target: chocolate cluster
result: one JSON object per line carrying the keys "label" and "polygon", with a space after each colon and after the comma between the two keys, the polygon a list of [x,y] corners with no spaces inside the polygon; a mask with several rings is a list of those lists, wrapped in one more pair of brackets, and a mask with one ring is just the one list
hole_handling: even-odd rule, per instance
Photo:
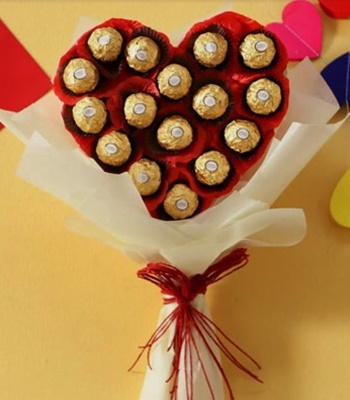
{"label": "chocolate cluster", "polygon": [[285,114],[288,102],[288,82],[284,74],[288,57],[279,40],[256,22],[239,14],[227,12],[194,25],[177,48],[173,47],[166,36],[136,22],[122,19],[112,19],[87,32],[62,58],[55,78],[54,87],[56,93],[64,103],[63,116],[66,126],[87,155],[94,158],[105,171],[113,173],[129,172],[130,176],[152,215],[164,219],[181,219],[188,218],[204,210],[217,198],[228,193],[246,170],[261,158],[273,135],[273,129],[277,127]]}

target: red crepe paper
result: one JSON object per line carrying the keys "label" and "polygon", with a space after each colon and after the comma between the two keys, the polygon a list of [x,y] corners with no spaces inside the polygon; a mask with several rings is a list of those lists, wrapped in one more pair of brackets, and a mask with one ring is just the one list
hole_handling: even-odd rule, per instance
{"label": "red crepe paper", "polygon": [[[135,21],[120,19],[111,19],[85,33],[61,59],[54,82],[55,93],[65,104],[63,115],[66,127],[87,155],[94,158],[106,172],[119,173],[128,170],[131,164],[143,157],[156,161],[162,169],[162,185],[155,194],[143,198],[148,209],[153,216],[163,219],[170,219],[164,211],[163,203],[168,189],[177,183],[185,184],[198,194],[200,203],[196,213],[203,211],[218,197],[228,194],[237,183],[241,175],[262,157],[273,136],[273,130],[279,125],[287,110],[289,89],[287,78],[283,75],[287,62],[287,54],[281,42],[256,21],[236,13],[224,12],[206,21],[195,24],[188,32],[178,47],[172,46],[167,36]],[[161,51],[161,58],[158,65],[146,73],[142,74],[130,68],[122,52],[115,62],[103,63],[94,58],[87,44],[88,38],[95,29],[102,27],[111,27],[119,31],[124,40],[124,45],[133,38],[142,35],[149,36],[157,43]],[[269,67],[261,69],[251,69],[243,64],[239,50],[240,43],[247,34],[263,32],[274,40],[278,56]],[[89,135],[79,130],[74,124],[72,116],[72,106],[88,95],[101,99],[106,104],[109,118],[103,130],[98,135]],[[166,151],[158,145],[156,136],[158,128],[164,119],[170,115],[181,115],[189,121],[194,131],[194,140],[189,147],[180,151]],[[282,103],[277,110],[269,115],[259,115],[251,111],[245,102],[246,92],[251,83],[262,78],[267,78],[280,85],[283,95]],[[136,146],[129,161],[121,167],[112,167],[99,161],[95,149],[98,139],[113,129],[127,134],[132,144]],[[70,60],[77,57],[82,57],[95,65],[99,72],[100,79],[96,89],[86,94],[76,94],[66,88],[62,78],[64,70]],[[216,68],[205,68],[197,62],[193,53],[193,43],[200,34],[208,31],[217,32],[224,36],[230,45],[226,60]],[[209,150],[217,150],[226,156],[231,166],[231,173],[221,185],[206,186],[197,181],[194,174],[194,162],[197,157]],[[209,83],[217,84],[225,90],[229,97],[229,107],[221,117],[214,120],[202,120],[192,108],[193,97],[197,90]],[[123,113],[125,97],[134,92],[144,92],[153,96],[157,104],[157,115],[154,122],[144,130],[136,129],[127,124]],[[168,99],[159,93],[157,85],[157,77],[162,68],[172,63],[178,63],[186,67],[192,75],[192,85],[189,93],[181,99],[176,101]],[[228,123],[237,119],[241,119],[255,122],[261,133],[260,144],[248,154],[241,155],[226,146],[223,137],[224,130]]]}
{"label": "red crepe paper", "polygon": [[307,57],[314,59],[320,57],[322,48],[322,23],[320,13],[314,4],[306,0],[299,0],[288,3],[283,10],[282,17],[283,23],[274,22],[267,25],[268,29],[275,33],[287,48],[289,60],[301,60]]}
{"label": "red crepe paper", "polygon": [[[34,102],[50,90],[52,86],[49,78],[35,60],[4,23],[0,19],[0,53],[2,56],[2,62],[0,62],[0,108],[16,112],[20,111]],[[3,127],[0,123],[0,129]]]}
{"label": "red crepe paper", "polygon": [[147,352],[148,364],[151,370],[150,354],[153,347],[167,333],[171,326],[175,323],[175,334],[167,351],[174,350],[173,367],[167,382],[171,382],[170,399],[176,400],[181,356],[184,351],[185,363],[186,395],[188,400],[193,400],[193,371],[195,367],[193,363],[193,355],[197,357],[201,366],[210,395],[210,400],[215,400],[212,385],[206,373],[206,368],[199,352],[194,334],[198,334],[198,338],[203,342],[223,378],[228,391],[230,400],[234,400],[233,394],[229,380],[219,360],[213,350],[213,346],[217,347],[236,367],[258,381],[263,382],[233,355],[233,348],[253,363],[260,370],[259,364],[235,343],[210,319],[192,305],[192,301],[200,294],[205,294],[208,287],[244,267],[248,262],[248,256],[245,248],[238,248],[218,262],[212,265],[203,273],[188,277],[177,268],[163,263],[152,263],[138,272],[138,277],[148,281],[159,287],[163,296],[164,304],[176,303],[177,307],[158,327],[146,344],[142,347],[142,351],[130,369],[133,369],[144,353]]}

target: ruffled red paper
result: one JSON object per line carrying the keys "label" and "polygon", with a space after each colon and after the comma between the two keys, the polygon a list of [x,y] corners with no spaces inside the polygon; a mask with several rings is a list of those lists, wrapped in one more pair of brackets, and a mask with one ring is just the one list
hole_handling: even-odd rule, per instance
{"label": "ruffled red paper", "polygon": [[[0,19],[0,53],[2,56],[2,60],[0,63],[0,108],[11,111],[18,112],[28,106],[41,97],[51,89],[52,85],[47,75],[5,24]],[[0,129],[3,127],[0,122]]]}

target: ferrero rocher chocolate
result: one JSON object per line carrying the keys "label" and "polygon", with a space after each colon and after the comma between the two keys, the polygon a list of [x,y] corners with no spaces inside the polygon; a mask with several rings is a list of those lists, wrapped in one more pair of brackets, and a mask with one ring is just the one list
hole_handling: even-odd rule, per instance
{"label": "ferrero rocher chocolate", "polygon": [[237,119],[228,124],[225,129],[224,134],[226,144],[233,150],[240,153],[245,153],[250,151],[254,149],[258,144],[260,140],[261,136],[258,128],[255,123],[249,121]]}
{"label": "ferrero rocher chocolate", "polygon": [[187,186],[184,184],[175,184],[168,192],[164,201],[163,205],[166,213],[174,219],[184,219],[189,217],[193,215],[197,208],[199,203],[197,194]]}
{"label": "ferrero rocher chocolate", "polygon": [[130,142],[126,134],[117,131],[113,131],[99,138],[96,148],[96,152],[99,159],[104,163],[113,166],[120,166],[127,162],[130,156],[132,151]]}
{"label": "ferrero rocher chocolate", "polygon": [[227,52],[228,46],[227,40],[221,35],[217,33],[207,32],[200,35],[196,40],[194,44],[193,50],[196,60],[201,64],[209,68],[213,68],[221,64],[225,60]]}
{"label": "ferrero rocher chocolate", "polygon": [[160,57],[160,50],[157,44],[153,40],[148,37],[144,36],[140,36],[133,39],[127,44],[126,49],[126,58],[128,65],[136,71],[144,73],[155,67],[159,63]]}
{"label": "ferrero rocher chocolate", "polygon": [[99,79],[99,73],[96,67],[89,61],[85,59],[81,58],[75,58],[70,60],[65,69],[63,75],[63,80],[66,87],[73,92],[77,94],[81,94],[89,92],[95,89],[98,83]]}
{"label": "ferrero rocher chocolate", "polygon": [[163,69],[158,76],[158,85],[160,93],[167,97],[172,99],[177,100],[185,96],[189,91],[192,82],[192,78],[187,68],[183,67],[182,65],[176,64],[170,64]]}
{"label": "ferrero rocher chocolate", "polygon": [[195,164],[195,174],[197,179],[202,183],[209,186],[213,186],[222,183],[227,177],[230,171],[230,165],[226,157],[221,153],[217,151],[213,150],[205,153],[196,159]]}
{"label": "ferrero rocher chocolate", "polygon": [[133,181],[139,192],[142,196],[146,196],[154,194],[158,189],[161,183],[161,171],[157,163],[145,158],[143,158],[131,165],[129,172]]}
{"label": "ferrero rocher chocolate", "polygon": [[250,85],[247,91],[246,96],[246,100],[249,107],[254,113],[264,115],[268,115],[276,111],[280,105],[282,100],[282,94],[280,86],[274,82],[268,79],[264,78],[255,81]]}
{"label": "ferrero rocher chocolate", "polygon": [[88,45],[94,57],[95,58],[104,62],[110,62],[116,60],[120,53],[122,48],[123,41],[123,37],[118,31],[110,27],[96,28],[91,34],[88,40]]}
{"label": "ferrero rocher chocolate", "polygon": [[105,105],[102,101],[94,97],[86,97],[76,103],[72,110],[73,118],[76,124],[83,132],[92,134],[96,134],[100,132],[103,128],[106,122],[107,117],[107,113]]}
{"label": "ferrero rocher chocolate", "polygon": [[157,107],[155,99],[150,95],[142,92],[140,93],[132,94],[127,97],[124,104],[124,114],[127,121],[129,125],[142,129],[147,127],[152,124],[155,118],[157,111]]}
{"label": "ferrero rocher chocolate", "polygon": [[181,116],[175,115],[165,119],[161,124],[158,129],[157,134],[157,139],[160,146],[168,150],[172,150],[176,151],[181,150],[187,147],[192,143],[193,137],[193,130],[191,126],[187,120]]}
{"label": "ferrero rocher chocolate", "polygon": [[276,50],[275,45],[272,39],[262,33],[256,33],[254,34],[250,34],[245,37],[239,48],[244,64],[253,69],[257,69],[264,68],[270,65],[274,58],[276,54]]}
{"label": "ferrero rocher chocolate", "polygon": [[229,104],[229,98],[227,93],[220,86],[213,84],[209,84],[199,89],[194,96],[192,105],[194,109],[203,119],[210,120],[218,118],[224,114]]}

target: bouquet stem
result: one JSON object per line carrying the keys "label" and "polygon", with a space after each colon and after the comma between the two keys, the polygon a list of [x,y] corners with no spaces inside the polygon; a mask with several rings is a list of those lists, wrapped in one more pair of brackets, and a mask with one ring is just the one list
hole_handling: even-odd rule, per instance
{"label": "bouquet stem", "polygon": [[245,266],[249,260],[245,248],[234,249],[230,254],[208,268],[203,274],[199,274],[189,277],[175,267],[161,263],[149,264],[143,269],[138,272],[138,276],[158,286],[163,294],[164,306],[160,322],[156,330],[142,349],[132,368],[146,351],[148,362],[148,370],[142,394],[140,400],[205,400],[223,400],[223,381],[228,391],[230,400],[234,399],[230,381],[221,364],[220,352],[239,369],[261,383],[257,375],[247,368],[232,352],[237,352],[253,363],[255,367],[260,368],[258,363],[235,343],[211,320],[204,296],[208,286],[220,280]]}

